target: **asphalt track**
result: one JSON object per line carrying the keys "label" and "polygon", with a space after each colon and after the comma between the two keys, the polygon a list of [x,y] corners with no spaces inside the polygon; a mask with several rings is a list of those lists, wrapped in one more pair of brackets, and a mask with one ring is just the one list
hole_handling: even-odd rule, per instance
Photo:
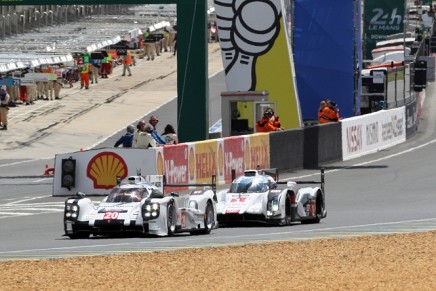
{"label": "asphalt track", "polygon": [[[51,197],[52,179],[0,179],[0,260],[20,260],[50,258],[59,258],[136,252],[169,251],[183,248],[208,247],[249,243],[259,243],[288,240],[304,240],[324,238],[334,238],[436,230],[436,195],[434,195],[436,138],[434,108],[434,90],[432,86],[428,90],[419,131],[412,139],[393,148],[380,151],[374,154],[344,162],[340,162],[322,165],[326,170],[326,203],[328,215],[320,224],[308,225],[295,225],[283,227],[272,227],[256,224],[234,227],[226,227],[220,228],[205,236],[177,235],[173,237],[126,237],[118,238],[94,237],[84,240],[71,240],[63,235],[63,202],[65,198]],[[315,179],[319,173],[314,170],[302,170],[280,175],[282,179]],[[2,168],[38,167],[41,160],[29,163],[19,163]]]}

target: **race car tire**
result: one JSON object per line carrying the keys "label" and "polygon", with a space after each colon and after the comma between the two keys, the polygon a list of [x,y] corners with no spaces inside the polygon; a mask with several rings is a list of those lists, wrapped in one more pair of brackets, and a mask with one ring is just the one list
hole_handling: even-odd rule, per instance
{"label": "race car tire", "polygon": [[322,202],[322,198],[321,194],[318,193],[316,200],[316,210],[315,217],[313,218],[301,221],[302,224],[313,224],[318,223],[321,221],[322,215],[324,211]]}
{"label": "race car tire", "polygon": [[173,203],[169,203],[167,207],[167,230],[168,236],[172,236],[175,234],[176,230],[176,211]]}
{"label": "race car tire", "polygon": [[197,231],[195,231],[189,232],[194,235],[199,234],[210,234],[210,233],[214,226],[216,222],[215,223],[215,218],[214,211],[213,207],[210,201],[207,204],[205,211],[204,222],[205,228],[201,230]]}
{"label": "race car tire", "polygon": [[71,239],[88,239],[90,235],[90,233],[82,232],[78,232],[80,233],[68,234],[68,237]]}
{"label": "race car tire", "polygon": [[289,195],[286,195],[285,210],[284,217],[280,224],[281,226],[285,226],[290,225],[290,224],[292,220],[291,215],[291,206],[290,199]]}

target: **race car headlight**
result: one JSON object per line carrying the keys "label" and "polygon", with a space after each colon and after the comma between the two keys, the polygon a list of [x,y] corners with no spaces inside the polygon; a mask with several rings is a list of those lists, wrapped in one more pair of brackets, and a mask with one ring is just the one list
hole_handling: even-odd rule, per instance
{"label": "race car headlight", "polygon": [[160,211],[160,204],[156,202],[151,203],[145,204],[142,207],[142,216],[144,221],[152,219],[157,219],[155,218],[159,217]]}
{"label": "race car headlight", "polygon": [[272,201],[272,205],[271,209],[273,212],[278,211],[279,208],[278,201]]}
{"label": "race car headlight", "polygon": [[78,214],[80,210],[80,207],[76,204],[69,203],[65,205],[64,218],[66,220],[74,220],[78,218]]}
{"label": "race car headlight", "polygon": [[268,201],[267,208],[267,214],[271,215],[279,210],[279,200],[278,202],[279,197],[277,196],[273,197],[272,198],[272,199]]}

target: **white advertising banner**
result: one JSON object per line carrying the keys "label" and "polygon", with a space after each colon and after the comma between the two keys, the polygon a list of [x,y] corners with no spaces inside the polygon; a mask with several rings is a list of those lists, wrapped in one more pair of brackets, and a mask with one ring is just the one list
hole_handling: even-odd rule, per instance
{"label": "white advertising banner", "polygon": [[393,146],[403,142],[406,140],[406,129],[405,106],[399,108],[388,110],[384,110],[361,116],[342,120],[342,144],[343,160],[347,160],[368,154],[376,152],[379,150]]}
{"label": "white advertising banner", "polygon": [[[142,176],[158,174],[156,155],[156,149],[107,148],[103,148],[64,154],[59,154],[55,156],[55,172],[53,184],[53,196],[73,196],[79,191],[89,195],[107,195],[117,182],[117,175],[122,180],[127,177],[140,173]],[[63,162],[63,161],[70,159],[75,162],[74,177],[74,186],[69,188],[61,186],[66,172],[63,168]]]}

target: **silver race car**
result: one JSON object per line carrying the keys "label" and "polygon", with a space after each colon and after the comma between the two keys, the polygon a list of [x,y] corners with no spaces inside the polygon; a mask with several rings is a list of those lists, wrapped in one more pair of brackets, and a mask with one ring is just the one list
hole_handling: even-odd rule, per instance
{"label": "silver race car", "polygon": [[145,178],[141,176],[130,176],[113,188],[109,195],[99,203],[94,202],[82,193],[78,193],[78,196],[69,198],[65,201],[64,220],[65,235],[72,239],[87,238],[91,235],[106,235],[132,232],[162,236],[170,236],[180,232],[189,232],[193,234],[209,234],[213,228],[217,228],[215,182],[213,176],[212,184],[186,185],[182,186],[204,186],[204,190],[194,190],[188,195],[180,197],[176,192],[164,197],[163,187],[178,186],[183,185],[165,185],[163,176],[151,175]]}
{"label": "silver race car", "polygon": [[[328,212],[325,210],[324,175],[324,170],[321,168],[321,181],[292,181],[286,182],[276,181],[279,175],[275,169],[267,170],[251,170],[245,171],[243,176],[240,176],[234,179],[229,190],[220,191],[217,195],[218,200],[217,207],[217,217],[220,224],[229,224],[233,222],[250,221],[257,221],[280,225],[288,225],[295,222],[308,223],[319,223],[321,219],[325,218]],[[320,184],[316,187],[301,187],[300,184]],[[281,185],[286,185],[284,189],[280,189]]]}

